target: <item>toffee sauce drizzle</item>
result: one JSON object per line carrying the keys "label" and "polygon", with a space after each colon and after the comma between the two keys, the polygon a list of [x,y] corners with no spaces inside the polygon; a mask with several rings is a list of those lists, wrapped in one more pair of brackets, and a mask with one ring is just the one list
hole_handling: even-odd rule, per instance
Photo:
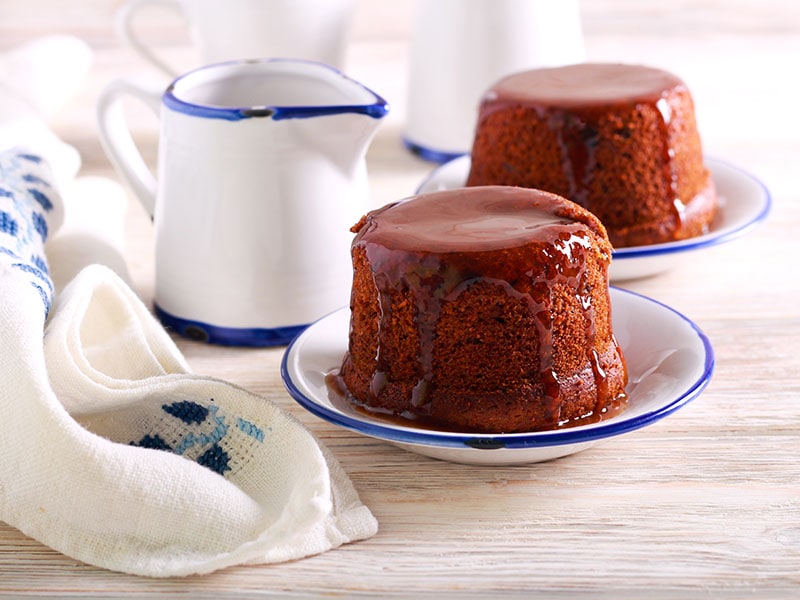
{"label": "toffee sauce drizzle", "polygon": [[[459,217],[468,221],[484,221],[480,234],[493,239],[478,239],[470,232],[450,232],[443,237],[440,231],[424,231],[431,213],[422,206],[414,207],[413,222],[390,228],[379,227],[380,215],[374,216],[359,233],[353,245],[363,247],[371,267],[380,307],[378,345],[370,392],[376,398],[388,381],[390,368],[380,343],[381,333],[393,319],[392,299],[399,293],[413,298],[419,345],[420,377],[413,389],[411,401],[415,421],[430,413],[431,395],[435,393],[434,352],[437,326],[443,307],[479,281],[501,288],[508,297],[525,300],[536,325],[539,341],[539,375],[550,428],[566,425],[561,417],[561,385],[554,361],[553,327],[555,316],[552,306],[551,290],[554,283],[561,283],[573,290],[583,313],[587,352],[597,390],[596,418],[606,404],[608,388],[606,374],[595,349],[594,306],[586,278],[585,253],[594,251],[585,224],[538,210],[528,216],[512,235],[513,241],[503,241],[508,226],[492,232],[492,202],[480,200],[480,194],[460,192],[476,202],[463,202],[464,198],[451,198],[450,202],[457,203]],[[529,241],[535,254],[530,264],[543,265],[541,270],[530,269],[519,278],[518,267],[512,266],[513,278],[504,273],[506,265],[499,264],[487,274],[486,261],[482,262],[481,273],[474,272],[474,246],[489,245],[484,251],[501,259],[506,248],[526,247]],[[405,229],[401,235],[418,236],[422,241],[419,248],[397,248],[398,229]],[[436,237],[436,253],[420,249],[428,236]],[[370,403],[350,398],[357,405],[374,414]]]}

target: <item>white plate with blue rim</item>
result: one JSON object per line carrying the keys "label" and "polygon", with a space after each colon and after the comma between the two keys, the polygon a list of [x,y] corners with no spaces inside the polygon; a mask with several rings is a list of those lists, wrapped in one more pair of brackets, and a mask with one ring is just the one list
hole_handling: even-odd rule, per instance
{"label": "white plate with blue rim", "polygon": [[327,383],[328,376],[340,367],[347,347],[350,311],[343,308],[313,323],[290,344],[283,357],[281,368],[283,381],[290,395],[303,407],[318,417],[345,429],[390,443],[421,455],[452,462],[479,465],[507,465],[532,463],[554,459],[582,451],[601,441],[648,426],[673,413],[700,395],[711,379],[714,367],[714,355],[711,343],[696,324],[670,307],[639,294],[611,287],[613,329],[625,357],[629,376],[627,407],[612,417],[594,423],[547,431],[505,434],[462,433],[415,427],[414,422],[402,423],[397,419],[390,420],[355,409]]}
{"label": "white plate with blue rim", "polygon": [[[705,161],[717,189],[719,200],[719,208],[707,234],[685,240],[651,245],[620,248],[613,251],[609,275],[612,282],[617,282],[653,276],[676,267],[683,260],[692,256],[692,252],[732,240],[745,234],[767,217],[771,207],[771,199],[768,189],[759,179],[743,170],[726,162],[707,157]],[[470,155],[464,155],[442,165],[431,172],[417,189],[417,194],[463,187],[466,183],[470,168]]]}

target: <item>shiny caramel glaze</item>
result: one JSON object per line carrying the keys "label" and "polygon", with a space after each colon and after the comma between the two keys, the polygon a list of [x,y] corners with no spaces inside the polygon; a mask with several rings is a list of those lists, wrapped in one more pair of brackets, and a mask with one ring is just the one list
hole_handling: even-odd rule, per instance
{"label": "shiny caramel glaze", "polygon": [[482,101],[473,149],[468,185],[502,184],[545,189],[564,196],[589,209],[602,220],[615,247],[667,242],[706,233],[716,211],[716,191],[704,163],[692,98],[684,82],[670,72],[638,65],[595,63],[584,63],[563,67],[529,70],[504,78],[487,91]]}
{"label": "shiny caramel glaze", "polygon": [[355,226],[352,253],[354,268],[349,347],[341,369],[341,378],[353,402],[369,409],[430,421],[464,431],[525,431],[553,428],[587,416],[601,414],[607,405],[623,396],[626,377],[623,359],[611,332],[607,272],[611,250],[603,225],[589,212],[555,194],[527,189],[493,186],[460,189],[417,196],[369,213]]}

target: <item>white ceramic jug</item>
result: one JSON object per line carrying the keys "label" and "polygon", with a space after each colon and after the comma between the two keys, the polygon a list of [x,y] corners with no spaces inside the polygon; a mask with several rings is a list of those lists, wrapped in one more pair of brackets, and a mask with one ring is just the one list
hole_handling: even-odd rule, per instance
{"label": "white ceramic jug", "polygon": [[489,87],[503,76],[525,69],[563,65],[584,60],[584,48],[578,0],[417,0],[411,45],[408,92],[408,101],[404,140],[408,148],[426,160],[445,162],[471,150],[480,98]]}
{"label": "white ceramic jug", "polygon": [[[156,244],[155,311],[164,324],[184,335],[213,343],[256,346],[286,344],[306,325],[348,302],[352,271],[349,250],[352,235],[349,229],[369,207],[365,152],[388,106],[380,96],[329,66],[305,61],[277,59],[224,63],[202,67],[176,79],[163,94],[154,94],[125,79],[113,83],[101,94],[98,105],[99,133],[108,157],[154,217]],[[121,99],[132,94],[161,112],[157,183],[131,138],[121,111]]]}
{"label": "white ceramic jug", "polygon": [[151,63],[172,78],[178,74],[177,70],[156,53],[137,32],[136,19],[146,7],[165,7],[181,14],[188,23],[202,65],[236,59],[249,59],[273,57],[298,58],[317,61],[339,67],[343,64],[347,37],[355,0],[128,0],[117,13],[116,25],[119,37]]}

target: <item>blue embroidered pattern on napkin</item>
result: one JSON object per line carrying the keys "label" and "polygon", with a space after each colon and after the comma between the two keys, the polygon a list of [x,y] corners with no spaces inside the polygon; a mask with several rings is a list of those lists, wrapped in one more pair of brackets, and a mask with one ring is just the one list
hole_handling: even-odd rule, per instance
{"label": "blue embroidered pattern on napkin", "polygon": [[[231,454],[226,450],[223,442],[229,435],[229,422],[227,417],[211,399],[207,407],[195,401],[180,401],[162,405],[161,409],[165,415],[157,432],[151,431],[130,444],[136,446],[171,451],[182,456],[192,457],[196,462],[222,475],[231,469]],[[265,433],[263,429],[251,422],[239,417],[234,420],[235,430],[260,443],[264,441]]]}
{"label": "blue embroidered pattern on napkin", "polygon": [[50,175],[49,169],[40,156],[13,150],[0,154],[0,257],[11,263],[12,267],[30,276],[30,283],[40,293],[46,312],[50,310],[54,291],[43,249],[48,233],[46,214],[54,210],[53,198],[57,193],[47,181]]}

